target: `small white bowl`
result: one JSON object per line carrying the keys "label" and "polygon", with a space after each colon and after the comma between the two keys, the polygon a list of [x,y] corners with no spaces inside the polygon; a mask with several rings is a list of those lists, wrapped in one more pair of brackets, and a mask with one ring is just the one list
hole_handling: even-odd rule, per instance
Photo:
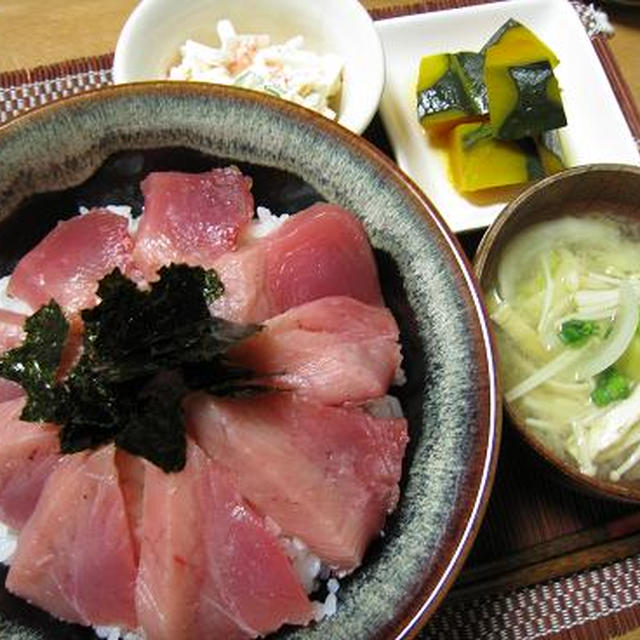
{"label": "small white bowl", "polygon": [[338,112],[338,123],[357,133],[361,133],[368,125],[377,109],[384,85],[384,60],[382,46],[370,16],[357,0],[180,0],[143,0],[131,14],[120,35],[116,48],[113,69],[114,83],[166,79],[170,67],[179,60],[179,48],[188,38],[218,47],[216,25],[218,20],[226,18],[232,22],[238,33],[268,33],[274,43],[280,43],[297,35],[304,36],[305,48],[318,53],[335,53],[344,59],[343,84]]}

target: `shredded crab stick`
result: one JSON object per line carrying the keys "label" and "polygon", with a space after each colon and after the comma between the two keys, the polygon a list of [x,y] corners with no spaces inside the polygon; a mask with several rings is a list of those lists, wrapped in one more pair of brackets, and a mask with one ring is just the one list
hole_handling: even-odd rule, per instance
{"label": "shredded crab stick", "polygon": [[339,56],[330,53],[321,55],[303,49],[304,41],[303,36],[297,36],[280,45],[272,45],[269,34],[237,34],[230,20],[220,20],[216,26],[221,45],[218,49],[188,39],[180,48],[182,58],[180,63],[170,69],[169,80],[190,80],[237,86],[269,93],[319,112],[333,120],[338,115],[329,105],[330,101],[339,94],[341,84],[343,61]]}

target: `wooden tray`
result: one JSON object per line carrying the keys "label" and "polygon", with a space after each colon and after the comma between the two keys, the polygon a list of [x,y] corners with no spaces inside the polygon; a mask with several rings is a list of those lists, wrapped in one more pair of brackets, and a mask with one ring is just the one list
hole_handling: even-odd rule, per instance
{"label": "wooden tray", "polygon": [[[475,545],[462,573],[433,622],[427,625],[423,638],[479,637],[468,625],[462,635],[442,631],[442,619],[449,621],[467,611],[487,612],[488,605],[474,608],[465,604],[498,592],[503,593],[640,553],[640,507],[597,499],[577,493],[574,489],[563,486],[521,442],[505,420],[503,441],[495,485],[486,516]],[[34,70],[24,70],[0,74],[0,116],[12,117],[24,109],[61,96],[108,84],[110,80],[111,55],[77,61],[71,61]],[[597,36],[593,41],[634,136],[640,140],[640,120],[637,109],[605,39]],[[576,634],[575,627],[562,637],[606,638],[640,626],[640,607],[628,606],[582,628],[585,635]],[[388,7],[385,2],[368,2],[372,14],[377,18],[478,3],[483,0],[437,0],[430,2],[414,2],[402,7]],[[390,147],[380,120],[376,118],[364,135],[392,157]],[[473,256],[482,232],[473,232],[457,236],[470,260]],[[517,637],[509,631],[507,635],[487,634],[491,637]],[[593,625],[601,625],[600,631],[593,631]],[[32,87],[41,82],[36,92]]]}

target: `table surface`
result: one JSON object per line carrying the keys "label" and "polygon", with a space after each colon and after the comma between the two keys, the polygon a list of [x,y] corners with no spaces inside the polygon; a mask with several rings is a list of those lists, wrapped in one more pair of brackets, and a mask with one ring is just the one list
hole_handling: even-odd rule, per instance
{"label": "table surface", "polygon": [[[128,15],[138,2],[132,0],[49,0],[45,3],[40,0],[0,0],[0,72],[51,63],[74,58],[107,53],[114,50],[118,34]],[[640,49],[640,10],[611,4],[604,6],[616,31],[609,43],[638,105],[640,103],[640,65],[637,60]],[[364,5],[370,8],[401,4],[407,4],[407,0],[362,0]]]}
{"label": "table surface", "polygon": [[[127,17],[137,3],[137,0],[49,0],[46,4],[39,0],[0,0],[0,72],[21,69],[26,69],[70,59],[109,53],[114,50],[118,34]],[[615,29],[615,33],[609,43],[636,103],[640,105],[640,21],[640,9],[631,9],[618,5],[609,4],[603,5]],[[409,0],[361,0],[366,7],[373,8],[407,4]],[[625,638],[631,639],[640,637],[640,630],[636,630]]]}

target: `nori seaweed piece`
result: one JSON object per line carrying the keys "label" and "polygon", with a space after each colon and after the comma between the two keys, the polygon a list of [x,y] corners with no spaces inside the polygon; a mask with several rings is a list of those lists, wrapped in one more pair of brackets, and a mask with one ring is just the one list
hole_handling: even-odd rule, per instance
{"label": "nori seaweed piece", "polygon": [[69,325],[59,305],[53,300],[42,307],[26,320],[24,328],[26,335],[23,344],[4,353],[0,358],[0,375],[21,385],[27,393],[28,398],[20,419],[27,421],[54,421],[58,416],[60,399],[57,390],[56,376],[69,329]]}
{"label": "nori seaweed piece", "polygon": [[267,389],[264,385],[252,384],[253,371],[230,364],[225,358],[226,349],[261,330],[259,325],[242,325],[211,316],[207,305],[225,290],[215,272],[184,265],[173,265],[160,269],[160,278],[145,292],[116,269],[100,281],[98,289],[100,304],[81,313],[84,325],[83,355],[64,382],[56,379],[69,326],[59,306],[53,301],[26,320],[27,337],[23,345],[6,353],[0,360],[0,374],[23,385],[29,396],[22,418],[26,420],[53,422],[61,425],[59,437],[62,453],[73,453],[114,441],[118,447],[145,458],[168,472],[182,470],[186,459],[186,440],[181,401],[188,391],[199,389],[218,395],[257,393]]}

